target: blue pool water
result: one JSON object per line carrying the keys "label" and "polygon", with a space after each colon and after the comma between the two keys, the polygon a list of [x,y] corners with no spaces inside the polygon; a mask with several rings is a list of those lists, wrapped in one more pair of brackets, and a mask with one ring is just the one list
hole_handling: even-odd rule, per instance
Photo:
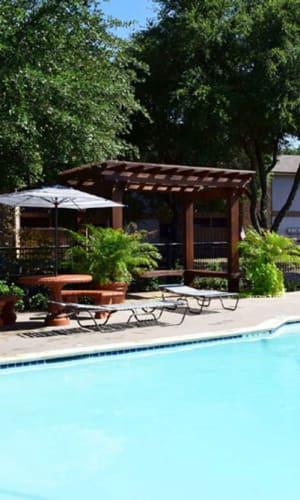
{"label": "blue pool water", "polygon": [[228,500],[298,500],[300,496],[299,461],[300,451],[300,334],[300,325],[289,325],[290,333],[267,340],[224,343],[180,349],[169,349],[28,368],[4,370],[0,373],[0,498],[30,500],[99,500]]}

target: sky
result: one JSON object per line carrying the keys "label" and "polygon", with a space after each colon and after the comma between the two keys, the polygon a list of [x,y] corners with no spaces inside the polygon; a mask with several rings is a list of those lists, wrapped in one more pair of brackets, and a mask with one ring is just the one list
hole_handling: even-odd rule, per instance
{"label": "sky", "polygon": [[157,7],[152,0],[114,0],[104,1],[101,2],[101,8],[105,14],[110,15],[122,21],[130,21],[134,20],[137,21],[136,25],[128,29],[119,29],[117,33],[120,36],[128,36],[131,32],[136,30],[141,29],[146,25],[147,18],[151,18],[155,17],[154,11]]}

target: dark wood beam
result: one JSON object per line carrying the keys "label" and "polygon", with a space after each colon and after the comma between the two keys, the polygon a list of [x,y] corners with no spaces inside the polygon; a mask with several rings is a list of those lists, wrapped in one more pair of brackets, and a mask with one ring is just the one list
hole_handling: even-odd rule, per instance
{"label": "dark wood beam", "polygon": [[106,172],[102,172],[104,177],[111,182],[117,183],[117,182],[134,184],[139,185],[155,185],[171,187],[177,186],[178,187],[193,187],[197,190],[199,187],[218,188],[226,187],[228,189],[243,187],[244,183],[244,180],[240,180],[236,178],[229,180],[225,178],[223,179],[197,176],[179,179],[177,176],[160,176],[149,174],[136,174],[132,172],[124,172],[118,175],[113,172]]}
{"label": "dark wood beam", "polygon": [[239,256],[238,243],[240,239],[240,232],[239,209],[239,196],[232,196],[227,199],[228,219],[228,273],[230,277],[228,281],[228,288],[230,292],[235,292],[239,291],[239,278],[233,276],[238,276],[239,270]]}
{"label": "dark wood beam", "polygon": [[184,253],[184,269],[190,269],[194,267],[194,205],[192,200],[189,196],[185,196],[183,202],[183,231]]}
{"label": "dark wood beam", "polygon": [[[116,229],[118,228],[122,228],[123,226],[123,207],[116,207],[112,208],[112,228]],[[113,187],[112,194],[112,200],[118,203],[123,203],[123,200],[124,186],[120,185],[121,184],[117,184]]]}

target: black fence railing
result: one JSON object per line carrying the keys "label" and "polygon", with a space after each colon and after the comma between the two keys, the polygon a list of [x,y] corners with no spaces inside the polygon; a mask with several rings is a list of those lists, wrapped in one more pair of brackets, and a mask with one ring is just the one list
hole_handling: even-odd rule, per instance
{"label": "black fence railing", "polygon": [[[55,255],[54,246],[48,246],[4,247],[0,247],[0,279],[7,278],[15,282],[20,275],[41,274],[50,274],[54,273],[54,263]],[[195,255],[195,267],[204,267],[216,265],[221,261],[227,262],[227,243],[211,242],[204,242],[202,243],[195,243],[194,249]],[[159,267],[163,269],[169,269],[178,268],[183,266],[183,247],[182,243],[176,242],[170,243],[155,243],[162,256]],[[70,246],[67,245],[59,246],[58,253],[59,264],[62,262],[65,252]],[[63,269],[60,264],[58,267],[59,272],[68,272],[68,269]]]}
{"label": "black fence railing", "polygon": [[[50,274],[54,273],[55,265],[55,251],[53,246],[41,246],[37,247],[0,247],[0,279],[8,279],[15,282],[21,275],[40,274]],[[59,247],[58,254],[59,262],[62,262],[65,251],[67,247]]]}

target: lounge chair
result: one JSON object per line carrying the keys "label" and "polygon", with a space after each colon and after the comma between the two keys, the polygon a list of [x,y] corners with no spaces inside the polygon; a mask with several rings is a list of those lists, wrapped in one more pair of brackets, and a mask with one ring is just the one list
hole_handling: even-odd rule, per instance
{"label": "lounge chair", "polygon": [[[184,285],[172,284],[167,284],[163,285],[160,285],[160,287],[163,291],[162,296],[165,300],[165,292],[171,293],[187,300],[188,304],[188,311],[192,313],[196,313],[200,314],[204,307],[208,307],[213,299],[219,299],[223,308],[223,309],[232,310],[232,311],[236,310],[239,300],[239,294],[234,292],[225,292],[214,290],[202,290],[192,287]],[[197,310],[191,308],[188,301],[190,299],[195,299],[200,309],[195,309]],[[232,304],[229,305],[225,304],[225,299],[232,299]]]}
{"label": "lounge chair", "polygon": [[[92,321],[93,325],[98,331],[103,331],[110,318],[114,313],[128,311],[130,315],[126,323],[127,325],[132,319],[136,320],[138,325],[143,324],[145,320],[150,319],[158,323],[164,311],[175,311],[181,313],[181,317],[178,323],[172,323],[172,325],[180,325],[184,321],[188,308],[187,300],[147,300],[145,301],[128,302],[117,304],[101,305],[90,305],[68,302],[63,302],[49,301],[59,307],[56,314],[76,319],[78,323],[81,327],[89,329],[82,323],[88,319]],[[103,313],[104,318],[100,318],[100,321],[96,321],[96,317],[97,313]],[[88,314],[84,316],[80,314],[84,312]]]}

